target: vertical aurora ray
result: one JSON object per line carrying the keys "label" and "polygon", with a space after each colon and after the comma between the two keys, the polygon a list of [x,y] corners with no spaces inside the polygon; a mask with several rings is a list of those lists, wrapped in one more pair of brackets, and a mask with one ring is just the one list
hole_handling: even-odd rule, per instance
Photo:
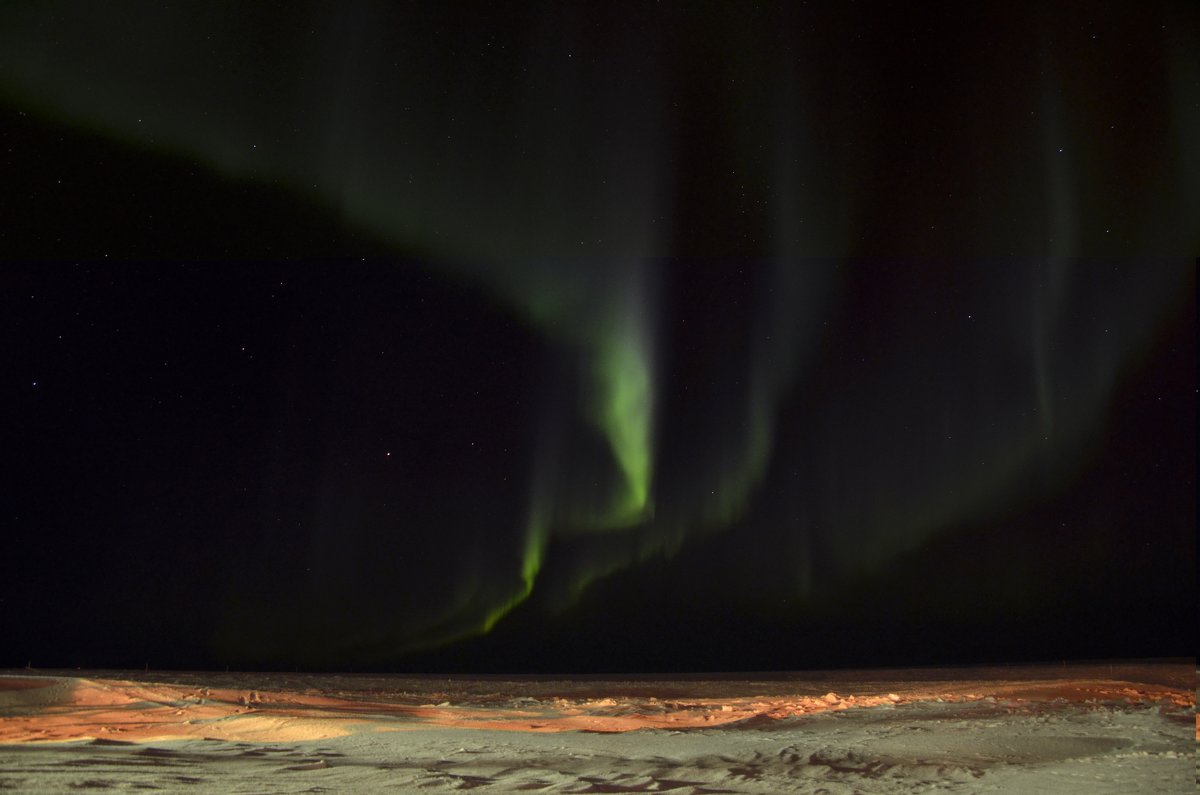
{"label": "vertical aurora ray", "polygon": [[597,517],[600,526],[627,526],[641,521],[653,512],[652,496],[654,395],[653,371],[643,311],[638,306],[629,306],[618,317],[611,330],[599,340],[591,375],[593,388],[588,413],[607,440],[615,462],[621,473],[623,486],[613,498],[606,516]]}
{"label": "vertical aurora ray", "polygon": [[[745,264],[755,279],[741,328],[730,329],[747,340],[746,356],[734,359],[715,356],[707,364],[705,377],[735,388],[721,395],[715,412],[686,420],[663,414],[658,422],[694,440],[699,454],[682,459],[665,448],[646,470],[671,484],[625,533],[598,533],[574,539],[575,555],[557,562],[555,575],[547,584],[546,602],[558,611],[571,607],[594,584],[618,572],[660,556],[674,557],[688,540],[723,532],[743,521],[763,485],[779,443],[779,413],[819,340],[830,299],[834,297],[836,262],[828,257],[814,259],[814,254],[843,250],[851,201],[837,207],[815,197],[824,181],[836,178],[817,167],[821,156],[792,105],[805,100],[784,92],[776,106],[771,181],[778,186],[769,219],[772,256]],[[609,371],[637,376],[625,386],[627,398],[596,403],[616,409],[622,403],[640,408],[641,385],[649,356],[646,331],[626,322],[625,335],[608,333]],[[641,451],[640,441],[654,434],[640,421],[641,411],[608,417],[598,412],[597,425],[609,428],[614,450]],[[754,138],[737,141],[741,156],[751,161],[761,148]],[[653,384],[648,396],[676,384]],[[632,487],[636,468],[623,465]],[[827,194],[838,195],[833,183],[824,186]],[[624,460],[640,463],[641,459],[627,455]],[[797,224],[796,218],[807,218],[808,225]],[[664,349],[670,349],[670,339],[661,341]],[[620,385],[623,379],[611,378],[610,383]],[[697,424],[681,429],[680,422]],[[641,317],[653,314],[643,308]]]}

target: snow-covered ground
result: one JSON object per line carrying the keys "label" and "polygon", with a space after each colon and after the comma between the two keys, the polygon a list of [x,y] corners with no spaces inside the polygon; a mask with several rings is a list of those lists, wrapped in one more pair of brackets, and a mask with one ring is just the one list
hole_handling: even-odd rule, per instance
{"label": "snow-covered ground", "polygon": [[1057,792],[1072,793],[1195,792],[1197,784],[1194,664],[1146,664],[781,674],[756,677],[598,678],[474,678],[178,673],[44,675],[25,671],[0,675],[0,789],[30,792],[137,788],[197,792],[274,792],[477,791],[744,793]]}

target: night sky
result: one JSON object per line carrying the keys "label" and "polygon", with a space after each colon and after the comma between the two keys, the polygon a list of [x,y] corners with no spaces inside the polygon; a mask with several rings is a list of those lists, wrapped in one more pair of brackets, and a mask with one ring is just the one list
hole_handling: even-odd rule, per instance
{"label": "night sky", "polygon": [[731,671],[1195,655],[1196,263],[1200,232],[1200,14],[1193,3],[951,4],[882,12],[854,4],[550,4],[484,13],[457,3],[15,3],[0,6],[0,450],[0,667],[272,668],[492,672]]}

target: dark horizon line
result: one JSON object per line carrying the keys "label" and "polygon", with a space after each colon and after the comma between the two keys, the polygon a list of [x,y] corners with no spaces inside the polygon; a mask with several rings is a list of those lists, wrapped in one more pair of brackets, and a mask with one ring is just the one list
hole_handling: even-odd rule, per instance
{"label": "dark horizon line", "polygon": [[142,668],[90,666],[41,668],[30,665],[0,668],[0,676],[9,676],[26,672],[49,675],[91,673],[114,673],[129,674],[146,673],[352,676],[357,677],[390,676],[419,678],[474,679],[496,679],[510,677],[538,680],[551,680],[557,678],[603,681],[613,678],[665,676],[697,680],[707,677],[792,677],[798,674],[831,674],[848,671],[864,672],[875,671],[915,672],[919,671],[1018,668],[1086,667],[1097,666],[1173,665],[1196,664],[1196,655],[1167,655],[1152,657],[1021,659],[998,661],[984,661],[828,667],[807,669],[743,670],[717,670],[565,671],[541,672],[519,671],[412,671],[371,668],[322,669],[236,668],[191,668],[173,667],[157,668],[146,666]]}

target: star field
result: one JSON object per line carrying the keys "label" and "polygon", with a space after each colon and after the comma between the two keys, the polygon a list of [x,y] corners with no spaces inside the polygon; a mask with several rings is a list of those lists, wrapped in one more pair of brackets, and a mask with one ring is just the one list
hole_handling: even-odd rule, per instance
{"label": "star field", "polygon": [[1178,606],[1194,602],[1195,251],[1200,238],[1200,171],[1190,142],[1200,136],[1195,12],[1176,5],[884,11],[725,4],[627,9],[543,6],[499,15],[444,8],[304,4],[236,9],[19,5],[0,12],[0,207],[7,326],[11,552],[1,572],[6,656],[19,665],[38,652],[63,665],[366,666],[478,670],[754,668],[1181,654],[1191,648]]}

